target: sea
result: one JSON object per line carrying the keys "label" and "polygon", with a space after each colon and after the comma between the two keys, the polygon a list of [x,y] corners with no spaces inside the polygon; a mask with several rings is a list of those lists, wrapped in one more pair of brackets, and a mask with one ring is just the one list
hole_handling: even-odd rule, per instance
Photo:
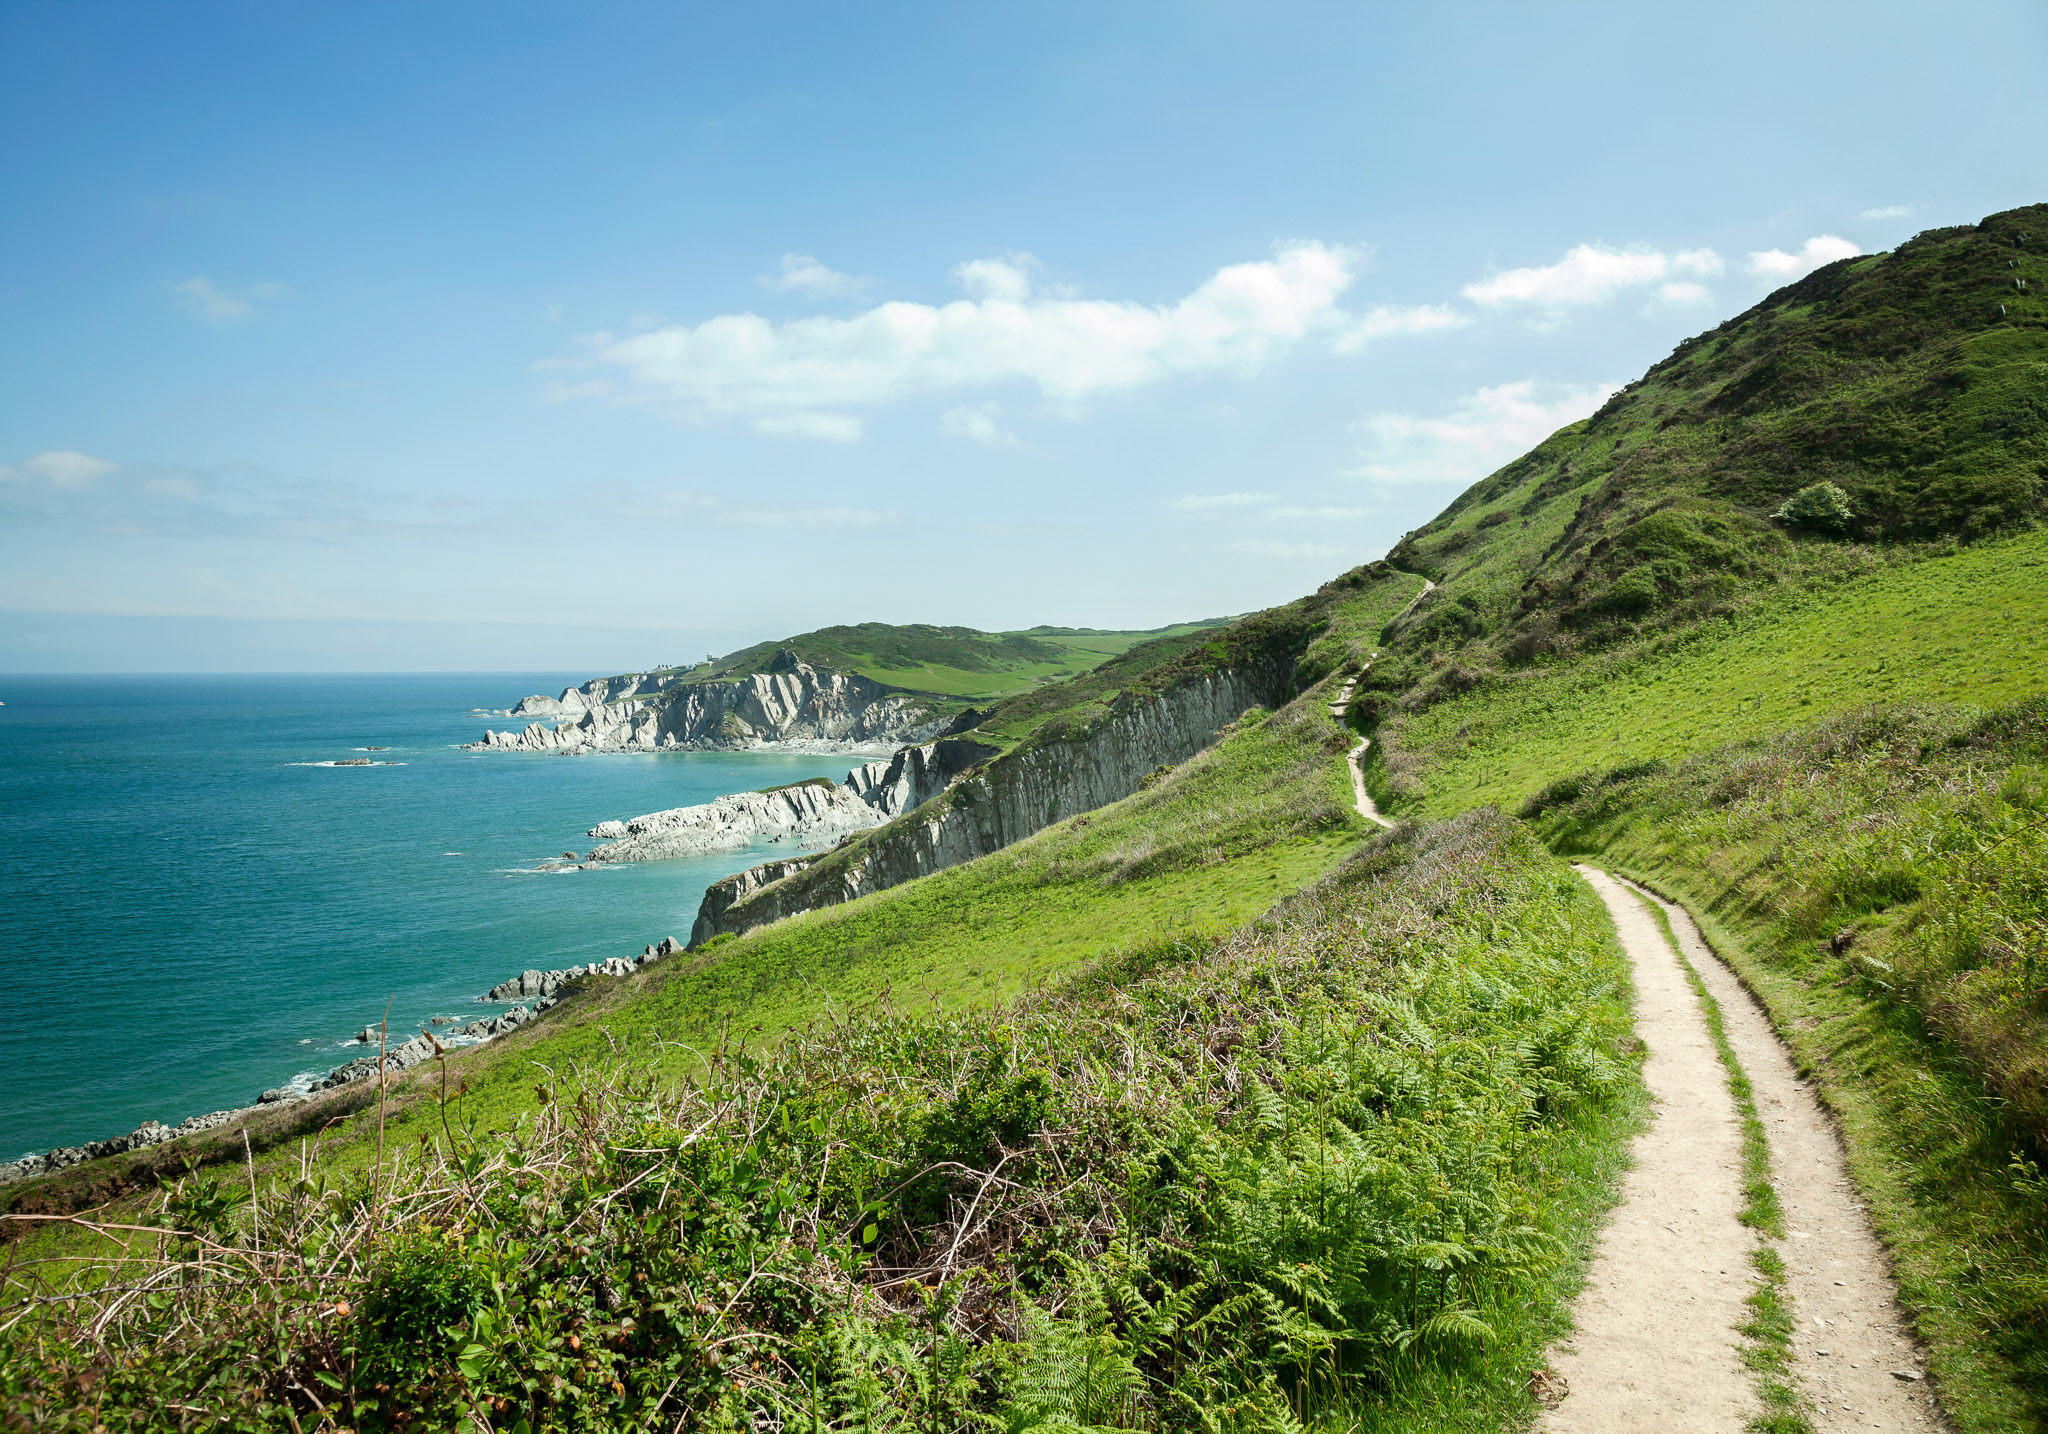
{"label": "sea", "polygon": [[787,849],[779,845],[682,860],[541,873],[543,860],[589,851],[594,824],[816,776],[842,777],[858,758],[725,753],[554,755],[461,751],[486,728],[523,725],[477,715],[582,680],[569,674],[344,676],[0,676],[0,990],[0,1161],[252,1102],[262,1090],[317,1077],[363,1050],[348,1038],[386,1018],[400,1040],[440,1014],[470,1020],[508,1008],[475,999],[507,976],[633,954],[668,935],[684,941],[706,884]]}

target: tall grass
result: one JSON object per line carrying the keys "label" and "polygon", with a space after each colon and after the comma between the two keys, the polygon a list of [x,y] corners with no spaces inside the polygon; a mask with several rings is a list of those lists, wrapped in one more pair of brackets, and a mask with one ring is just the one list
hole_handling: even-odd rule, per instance
{"label": "tall grass", "polygon": [[1376,840],[1327,881],[1226,942],[1156,946],[994,1013],[854,1018],[758,1055],[729,1039],[706,1051],[702,1077],[668,1085],[613,1066],[543,1078],[538,1113],[508,1132],[479,1129],[455,1099],[439,1132],[362,1177],[187,1181],[110,1236],[126,1245],[62,1272],[9,1268],[0,1318],[0,1421],[43,1428],[473,1429],[1093,1427],[1240,1430],[1390,1423],[1493,1427],[1527,1414],[1529,1364],[1552,1331],[1636,1107],[1624,971],[1591,894],[1512,822],[1485,814]]}
{"label": "tall grass", "polygon": [[2048,1100],[2043,1101],[2044,1047],[2048,1047],[2048,782],[2048,701],[2037,699],[1985,716],[1950,707],[1870,709],[1779,737],[1736,744],[1669,767],[1566,778],[1524,808],[1559,849],[1596,854],[1681,896],[1769,1007],[1780,1030],[1844,1121],[1853,1171],[1897,1260],[1902,1297],[1928,1341],[1945,1402],[1963,1429],[1997,1430],[2048,1425]]}

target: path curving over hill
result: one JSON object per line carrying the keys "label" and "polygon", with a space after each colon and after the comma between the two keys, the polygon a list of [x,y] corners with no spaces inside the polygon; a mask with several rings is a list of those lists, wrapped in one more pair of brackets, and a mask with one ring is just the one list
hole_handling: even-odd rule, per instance
{"label": "path curving over hill", "polygon": [[[1384,828],[1390,828],[1395,824],[1380,813],[1367,789],[1362,766],[1364,755],[1370,747],[1370,738],[1361,737],[1347,755],[1347,765],[1352,783],[1356,809],[1360,815]],[[1356,675],[1346,681],[1337,698],[1329,707],[1330,715],[1341,722],[1348,718],[1351,700],[1358,684],[1373,664],[1369,659]],[[1409,605],[1428,592],[1435,584],[1425,582],[1425,587]]]}

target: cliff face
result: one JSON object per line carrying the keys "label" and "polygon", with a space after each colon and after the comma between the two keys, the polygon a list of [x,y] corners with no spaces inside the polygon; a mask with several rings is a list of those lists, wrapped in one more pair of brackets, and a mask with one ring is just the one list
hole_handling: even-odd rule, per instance
{"label": "cliff face", "polygon": [[[1155,770],[1187,760],[1206,747],[1216,732],[1254,706],[1284,698],[1291,663],[1276,662],[1197,675],[1114,716],[1087,732],[1027,745],[985,765],[975,766],[974,742],[944,742],[904,750],[890,765],[907,798],[920,787],[942,787],[936,800],[917,802],[901,817],[862,839],[857,850],[802,862],[775,862],[732,876],[708,888],[692,933],[693,946],[720,934],[742,932],[804,910],[835,904],[985,855],[1059,821],[1128,796]],[[948,768],[966,774],[950,782]]]}
{"label": "cliff face", "polygon": [[602,843],[587,855],[587,862],[606,863],[662,860],[741,848],[759,841],[788,841],[795,846],[815,846],[883,824],[944,790],[952,776],[997,751],[972,741],[948,740],[902,749],[889,760],[868,763],[849,772],[843,785],[821,780],[721,797],[710,803],[667,810],[622,821],[607,821],[587,832]]}
{"label": "cliff face", "polygon": [[551,703],[564,719],[552,727],[536,722],[522,731],[488,732],[471,749],[564,752],[748,749],[773,745],[839,752],[884,748],[927,739],[946,729],[950,715],[934,709],[928,700],[857,675],[816,667],[784,651],[767,670],[730,682],[679,683],[668,675],[600,680],[565,692],[560,700],[528,698],[514,710],[517,716],[542,711],[535,703]]}
{"label": "cliff face", "polygon": [[684,673],[670,671],[648,674],[640,673],[593,679],[577,687],[565,689],[557,699],[538,694],[525,697],[509,711],[511,717],[574,719],[606,705],[618,703],[637,696],[645,697],[672,687],[683,680]]}

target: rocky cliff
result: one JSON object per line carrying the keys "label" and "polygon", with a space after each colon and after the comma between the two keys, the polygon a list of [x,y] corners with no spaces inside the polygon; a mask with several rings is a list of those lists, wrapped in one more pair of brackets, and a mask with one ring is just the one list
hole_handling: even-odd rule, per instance
{"label": "rocky cliff", "polygon": [[759,791],[731,794],[707,803],[602,823],[587,833],[601,842],[584,860],[593,863],[654,861],[740,849],[760,841],[788,842],[795,847],[827,845],[850,834],[877,827],[943,791],[953,775],[997,753],[994,747],[951,739],[901,749],[890,759],[853,768],[842,785],[820,779]]}
{"label": "rocky cliff", "polygon": [[962,739],[903,750],[882,776],[902,784],[902,801],[920,790],[939,789],[887,824],[818,860],[777,862],[734,875],[708,888],[691,935],[694,946],[721,934],[742,932],[795,913],[847,901],[987,854],[1061,820],[1129,796],[1150,773],[1200,753],[1219,729],[1256,705],[1273,703],[1285,697],[1292,661],[1270,661],[1198,674],[1116,713],[1089,730],[1029,742],[996,760],[982,762],[994,750]]}
{"label": "rocky cliff", "polygon": [[623,702],[632,697],[645,697],[671,688],[684,679],[686,671],[669,670],[650,673],[635,673],[589,680],[580,686],[566,689],[555,699],[537,693],[522,699],[508,713],[511,717],[573,719],[604,706]]}
{"label": "rocky cliff", "polygon": [[551,727],[538,721],[521,731],[489,731],[470,749],[552,752],[785,749],[819,751],[880,751],[933,737],[946,729],[954,714],[927,697],[882,684],[864,676],[815,666],[784,650],[762,671],[731,681],[685,683],[673,673],[602,679],[565,691],[561,698],[528,697],[514,710],[515,715],[547,714],[564,718]]}

